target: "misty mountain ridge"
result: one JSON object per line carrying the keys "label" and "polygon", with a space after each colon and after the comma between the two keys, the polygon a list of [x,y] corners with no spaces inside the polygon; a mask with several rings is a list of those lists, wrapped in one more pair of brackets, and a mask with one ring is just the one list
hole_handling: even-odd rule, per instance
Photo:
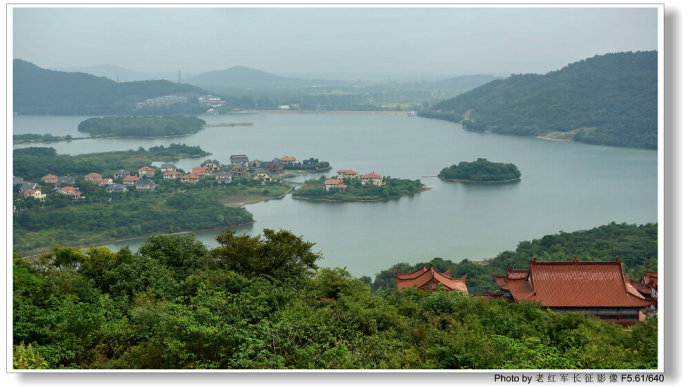
{"label": "misty mountain ridge", "polygon": [[119,76],[119,82],[155,80],[166,80],[176,82],[178,77],[177,71],[174,71],[162,73],[151,73],[135,71],[118,65],[108,64],[100,64],[102,65],[84,66],[75,66],[51,69],[52,70],[64,72],[77,72],[84,73],[100,77],[106,77],[114,81],[117,81]]}
{"label": "misty mountain ridge", "polygon": [[495,80],[435,105],[419,115],[462,123],[465,128],[473,131],[532,136],[542,136],[553,139],[572,140],[588,143],[657,149],[658,55],[657,50],[640,52],[624,52],[599,55],[567,65],[561,69],[543,75],[531,74],[517,74],[505,79]]}
{"label": "misty mountain ridge", "polygon": [[100,77],[80,72],[65,72],[44,69],[22,59],[13,59],[13,96],[14,102],[13,111],[19,114],[91,115],[116,114],[131,114],[137,102],[150,98],[172,94],[194,96],[208,93],[202,89],[192,85],[175,83],[164,80],[155,80],[124,82],[118,83],[104,76]]}

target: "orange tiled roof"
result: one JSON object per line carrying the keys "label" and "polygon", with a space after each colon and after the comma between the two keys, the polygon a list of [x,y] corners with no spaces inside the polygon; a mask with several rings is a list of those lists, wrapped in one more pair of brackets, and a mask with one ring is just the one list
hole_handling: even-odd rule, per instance
{"label": "orange tiled roof", "polygon": [[140,179],[136,176],[128,176],[123,179],[123,181],[136,181]]}
{"label": "orange tiled roof", "polygon": [[460,278],[454,278],[450,277],[450,271],[443,273],[437,271],[432,267],[428,269],[424,267],[412,273],[402,273],[398,271],[395,276],[397,286],[399,290],[405,288],[412,287],[423,288],[440,284],[450,290],[456,290],[469,294],[465,283],[466,282],[467,274]]}
{"label": "orange tiled roof", "polygon": [[177,171],[166,171],[168,172],[164,172],[163,175],[177,175],[182,174],[181,172]]}
{"label": "orange tiled roof", "polygon": [[102,176],[101,174],[95,173],[91,173],[86,175],[85,174],[85,178],[101,178]]}
{"label": "orange tiled roof", "polygon": [[383,177],[379,174],[378,174],[371,172],[373,173],[366,174],[361,176],[361,178],[366,179],[380,179]]}
{"label": "orange tiled roof", "polygon": [[346,184],[339,184],[335,186],[335,188],[342,189],[344,189],[348,187]]}
{"label": "orange tiled roof", "polygon": [[295,157],[291,156],[285,156],[280,158],[281,161],[294,161],[296,160]]}
{"label": "orange tiled roof", "polygon": [[343,182],[342,180],[338,179],[329,179],[324,182],[325,185],[335,185],[342,184]]}
{"label": "orange tiled roof", "polygon": [[360,174],[356,171],[352,170],[338,170],[337,173],[340,174],[351,174],[358,175]]}
{"label": "orange tiled roof", "polygon": [[198,179],[199,177],[198,175],[191,173],[193,174],[188,174],[181,177],[184,179]]}
{"label": "orange tiled roof", "polygon": [[140,168],[139,167],[138,171],[148,171],[153,170],[155,169],[147,166],[144,166]]}
{"label": "orange tiled roof", "polygon": [[50,174],[47,175],[42,177],[41,180],[55,179],[59,178],[57,176]]}
{"label": "orange tiled roof", "polygon": [[623,274],[622,266],[619,260],[607,262],[580,262],[576,260],[569,262],[539,262],[532,260],[527,277],[522,279],[494,276],[498,286],[502,289],[510,291],[516,301],[533,301],[538,302],[547,307],[643,307],[649,304],[633,286],[628,283]]}
{"label": "orange tiled roof", "polygon": [[527,277],[529,270],[527,269],[513,269],[512,267],[508,269],[508,278],[513,279],[520,279],[527,278]]}

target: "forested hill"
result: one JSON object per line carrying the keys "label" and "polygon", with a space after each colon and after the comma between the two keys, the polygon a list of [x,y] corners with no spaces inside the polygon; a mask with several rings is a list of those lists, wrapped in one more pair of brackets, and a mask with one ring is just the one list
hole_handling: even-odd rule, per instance
{"label": "forested hill", "polygon": [[448,100],[442,101],[419,115],[462,123],[468,130],[531,136],[544,136],[559,139],[569,139],[587,143],[653,149],[657,149],[657,72],[658,68],[657,51],[606,54],[580,61],[544,75],[530,74],[513,75],[506,79],[496,80]]}
{"label": "forested hill", "polygon": [[89,115],[120,114],[131,114],[137,102],[150,98],[172,94],[198,95],[205,93],[202,89],[191,85],[175,83],[163,80],[128,82],[117,83],[105,77],[99,77],[83,73],[71,73],[44,69],[23,60],[15,59],[13,63],[13,96],[14,100],[13,111],[19,114]]}

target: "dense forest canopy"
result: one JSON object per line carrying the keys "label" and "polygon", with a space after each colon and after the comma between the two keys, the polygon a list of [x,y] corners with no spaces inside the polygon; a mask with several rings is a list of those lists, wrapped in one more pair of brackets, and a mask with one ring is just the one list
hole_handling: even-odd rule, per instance
{"label": "dense forest canopy", "polygon": [[[119,83],[104,77],[99,77],[83,73],[73,73],[48,70],[16,58],[13,62],[13,111],[20,114],[85,115],[118,114],[132,114],[136,104],[146,99],[173,94],[181,94],[195,96],[206,93],[199,87],[162,80],[126,82]],[[195,105],[192,114],[197,114],[206,110],[195,102],[178,105],[175,110],[185,109],[187,104]]]}
{"label": "dense forest canopy", "polygon": [[542,310],[533,304],[509,304],[502,300],[482,300],[457,292],[434,292],[417,290],[372,292],[369,286],[342,269],[319,269],[315,263],[321,258],[312,244],[286,231],[266,230],[256,238],[227,231],[217,237],[220,247],[210,250],[190,235],[162,235],[151,238],[135,253],[126,248],[114,253],[102,247],[81,251],[68,247],[57,247],[36,259],[13,257],[13,364],[15,368],[72,369],[472,369],[653,369],[657,367],[657,319],[653,317],[628,329],[578,314],[560,314]]}
{"label": "dense forest canopy", "polygon": [[93,136],[123,136],[146,137],[167,136],[186,135],[195,133],[202,129],[206,122],[198,117],[177,115],[172,117],[100,117],[90,118],[81,122],[78,126],[78,131],[90,133]]}
{"label": "dense forest canopy", "polygon": [[512,181],[520,179],[521,174],[517,167],[511,163],[503,163],[491,162],[483,158],[479,158],[473,162],[461,162],[456,165],[444,168],[440,171],[439,176],[444,179],[455,180],[478,182],[491,182]]}
{"label": "dense forest canopy", "polygon": [[550,72],[544,75],[530,74],[513,75],[506,79],[496,80],[453,98],[439,103],[419,115],[462,123],[466,129],[506,134],[537,136],[553,132],[569,132],[575,141],[597,144],[657,149],[658,57],[657,51],[629,52],[600,55],[571,64],[559,70]]}

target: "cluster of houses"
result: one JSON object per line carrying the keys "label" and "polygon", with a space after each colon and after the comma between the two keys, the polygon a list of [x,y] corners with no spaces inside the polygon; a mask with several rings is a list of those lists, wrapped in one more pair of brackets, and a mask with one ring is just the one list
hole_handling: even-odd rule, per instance
{"label": "cluster of houses", "polygon": [[[576,260],[565,262],[540,262],[535,259],[531,261],[528,269],[517,269],[509,268],[506,275],[494,275],[494,279],[500,291],[495,293],[487,292],[480,297],[487,299],[502,298],[508,301],[517,303],[532,302],[543,308],[562,313],[578,313],[595,316],[603,320],[625,325],[629,325],[646,318],[646,313],[655,313],[657,309],[658,277],[657,272],[645,272],[640,281],[633,281],[624,275],[622,264],[617,257],[615,261],[583,262]],[[460,278],[451,278],[450,271],[440,272],[431,267],[424,266],[410,273],[403,273],[398,270],[394,276],[398,289],[413,288],[434,290],[459,291],[469,295],[466,284],[467,274]]]}
{"label": "cluster of houses", "polygon": [[[230,183],[234,177],[245,177],[261,181],[262,183],[271,182],[277,179],[276,174],[283,172],[284,167],[297,164],[294,156],[286,156],[266,162],[259,160],[250,161],[246,155],[231,155],[229,164],[223,165],[217,160],[206,160],[198,167],[192,168],[192,172],[186,173],[169,162],[161,165],[160,170],[163,180],[178,180],[191,184],[198,183],[201,179],[212,178],[221,183]],[[148,166],[143,166],[138,169],[136,174],[132,174],[127,170],[121,169],[114,172],[112,177],[104,176],[98,173],[90,173],[84,176],[84,180],[104,188],[108,192],[125,192],[132,189],[147,191],[156,190],[156,184],[152,179],[156,174],[156,169]],[[75,181],[71,176],[58,176],[49,174],[42,177],[41,181],[45,184],[55,185],[57,192],[75,199],[84,198],[78,187],[74,187]],[[45,202],[46,194],[41,192],[41,185],[15,177],[14,184],[21,184],[20,192],[25,196]]]}
{"label": "cluster of houses", "polygon": [[168,96],[163,96],[146,99],[146,100],[142,102],[138,102],[136,105],[136,109],[140,109],[146,107],[156,107],[172,105],[172,104],[187,103],[189,98],[182,96],[166,95]]}
{"label": "cluster of houses", "polygon": [[333,179],[328,179],[324,181],[324,188],[326,191],[335,190],[344,190],[348,187],[344,183],[345,179],[356,180],[360,180],[363,187],[372,186],[381,186],[384,184],[382,175],[372,172],[367,174],[361,175],[356,171],[350,170],[337,170],[337,178]]}

